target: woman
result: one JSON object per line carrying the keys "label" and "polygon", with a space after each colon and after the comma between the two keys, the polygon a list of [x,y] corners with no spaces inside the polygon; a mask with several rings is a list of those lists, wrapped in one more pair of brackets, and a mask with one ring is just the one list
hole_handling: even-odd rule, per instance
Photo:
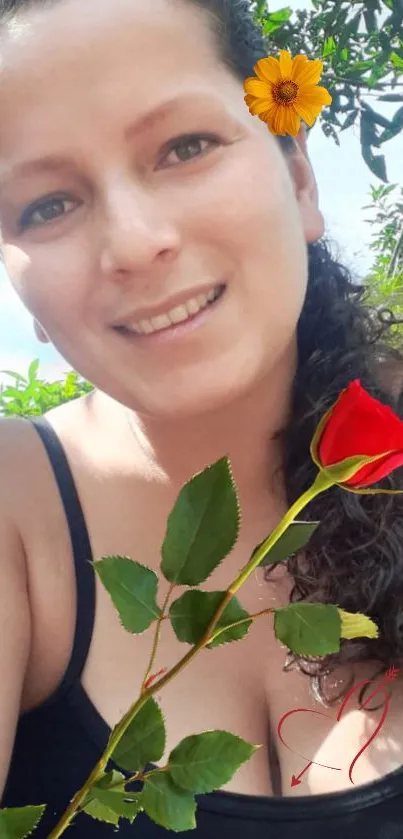
{"label": "woman", "polygon": [[[80,0],[10,0],[2,4],[0,102],[0,212],[3,260],[16,291],[34,318],[38,339],[52,342],[67,361],[96,387],[89,395],[48,412],[44,420],[6,419],[0,425],[1,646],[0,773],[4,807],[47,802],[46,816],[34,835],[47,837],[74,792],[82,785],[106,745],[110,730],[138,694],[149,656],[150,632],[134,637],[124,631],[107,594],[95,579],[88,559],[115,554],[127,555],[158,571],[167,517],[184,482],[225,453],[231,457],[244,518],[236,549],[210,578],[205,588],[225,588],[234,573],[313,478],[308,446],[318,419],[357,375],[372,394],[398,410],[403,359],[386,347],[387,327],[366,309],[346,270],[333,260],[323,239],[324,225],[304,133],[280,140],[247,111],[242,83],[267,50],[244,2],[169,0]],[[354,496],[336,489],[318,498],[306,514],[323,522],[305,552],[265,579],[261,568],[246,583],[239,598],[248,610],[288,604],[290,597],[330,602],[374,617],[381,629],[379,641],[345,642],[341,656],[319,664],[319,694],[312,693],[307,662],[285,672],[286,654],[266,622],[256,622],[245,640],[204,654],[164,689],[160,699],[167,721],[166,755],[185,735],[221,727],[263,746],[222,791],[199,798],[197,835],[287,839],[327,836],[396,837],[403,821],[402,686],[395,682],[387,725],[357,766],[354,789],[347,776],[350,762],[379,721],[380,711],[360,710],[358,698],[338,724],[333,721],[352,674],[357,681],[402,660],[403,570],[401,496]],[[294,751],[315,761],[299,783],[290,784],[307,762],[281,744],[276,730],[280,717],[291,708],[323,709],[321,694],[339,697],[327,716],[290,717],[286,738]],[[75,838],[113,836],[114,827],[80,814],[70,831]],[[132,826],[121,821],[121,836],[161,837],[168,833],[141,814]],[[170,667],[184,649],[165,627],[156,667]]]}

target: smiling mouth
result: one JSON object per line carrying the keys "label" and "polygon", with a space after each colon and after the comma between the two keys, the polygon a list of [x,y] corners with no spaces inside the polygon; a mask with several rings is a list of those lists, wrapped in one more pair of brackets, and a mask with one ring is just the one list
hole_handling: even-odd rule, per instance
{"label": "smiling mouth", "polygon": [[161,332],[165,332],[175,327],[179,327],[193,320],[202,312],[213,304],[221,297],[225,290],[226,286],[221,284],[215,287],[209,294],[200,294],[192,298],[168,312],[149,319],[145,319],[135,322],[129,326],[117,326],[113,328],[123,335],[128,335],[141,337],[150,335]]}

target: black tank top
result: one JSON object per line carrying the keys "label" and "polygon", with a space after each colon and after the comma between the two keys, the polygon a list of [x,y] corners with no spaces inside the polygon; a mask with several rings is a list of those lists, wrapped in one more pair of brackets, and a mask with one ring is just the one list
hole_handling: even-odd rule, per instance
{"label": "black tank top", "polygon": [[[110,730],[87,696],[80,681],[92,636],[95,608],[94,573],[88,561],[92,558],[89,536],[71,471],[60,441],[45,417],[31,418],[43,442],[49,457],[64,507],[73,547],[77,584],[77,612],[74,646],[69,664],[61,684],[53,695],[39,707],[20,716],[11,763],[2,804],[3,808],[48,803],[45,816],[33,835],[36,839],[45,839],[77,789],[81,787],[106,746]],[[197,839],[311,839],[403,839],[403,767],[380,780],[341,792],[301,797],[255,797],[219,791],[197,797],[197,829],[181,834]],[[113,839],[118,832],[113,825],[96,821],[81,813],[65,834],[71,839]],[[140,814],[132,825],[122,820],[118,831],[119,839],[165,839],[174,835]]]}

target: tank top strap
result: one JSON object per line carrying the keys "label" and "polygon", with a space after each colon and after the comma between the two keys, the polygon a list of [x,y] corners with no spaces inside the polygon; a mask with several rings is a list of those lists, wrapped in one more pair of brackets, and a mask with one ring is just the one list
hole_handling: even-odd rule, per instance
{"label": "tank top strap", "polygon": [[27,418],[32,422],[42,440],[55,476],[65,513],[69,530],[74,558],[77,594],[76,622],[72,653],[66,670],[62,680],[55,692],[44,702],[42,707],[53,703],[58,700],[80,679],[87,657],[92,637],[95,615],[95,574],[90,562],[92,558],[92,550],[87,527],[72,472],[62,445],[53,427],[45,416],[31,416]]}

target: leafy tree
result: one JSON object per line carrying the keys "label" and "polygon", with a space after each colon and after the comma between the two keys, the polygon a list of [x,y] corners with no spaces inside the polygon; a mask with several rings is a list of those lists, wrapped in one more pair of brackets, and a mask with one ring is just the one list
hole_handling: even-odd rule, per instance
{"label": "leafy tree", "polygon": [[403,131],[403,105],[398,106],[391,120],[377,112],[365,99],[371,96],[380,102],[403,103],[403,0],[312,0],[313,10],[292,10],[289,6],[275,12],[269,12],[270,0],[250,0],[255,19],[259,21],[267,38],[268,52],[275,55],[280,49],[288,49],[294,57],[298,53],[306,54],[310,59],[319,59],[325,62],[320,84],[329,90],[333,98],[332,104],[321,111],[319,119],[323,133],[340,145],[339,133],[354,125],[359,127],[362,156],[372,173],[383,182],[388,182],[384,155],[375,153],[382,145]]}
{"label": "leafy tree", "polygon": [[401,346],[403,334],[403,187],[398,191],[393,202],[392,195],[398,188],[398,184],[392,184],[385,186],[381,184],[377,187],[371,185],[370,190],[372,203],[363,207],[372,211],[376,216],[365,220],[373,229],[371,234],[374,241],[368,247],[376,253],[375,259],[364,281],[368,288],[368,296],[367,300],[370,304],[383,309],[385,319],[391,316],[399,321],[393,328],[396,336],[396,342]]}
{"label": "leafy tree", "polygon": [[15,380],[12,385],[0,385],[0,415],[11,416],[22,416],[41,415],[50,409],[84,395],[92,390],[93,386],[84,380],[74,371],[67,372],[64,380],[52,382],[46,381],[38,377],[39,359],[35,359],[30,365],[26,377],[17,372],[5,370],[0,371]]}

